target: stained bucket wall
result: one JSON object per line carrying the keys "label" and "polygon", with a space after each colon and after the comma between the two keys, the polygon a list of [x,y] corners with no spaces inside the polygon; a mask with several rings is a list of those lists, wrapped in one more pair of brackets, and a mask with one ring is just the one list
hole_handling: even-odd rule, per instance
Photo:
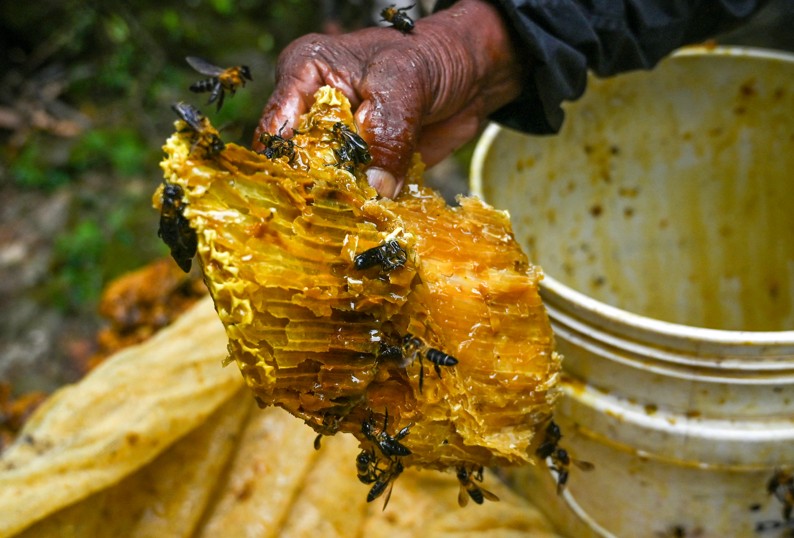
{"label": "stained bucket wall", "polygon": [[565,497],[557,498],[549,472],[519,474],[515,479],[574,536],[653,536],[681,528],[699,536],[751,536],[757,521],[781,520],[781,505],[765,488],[776,466],[794,466],[794,57],[757,49],[688,49],[662,62],[655,70],[591,82],[583,99],[567,107],[567,121],[558,137],[531,137],[494,126],[485,131],[472,162],[472,190],[494,205],[510,211],[517,237],[547,275],[542,288],[568,376],[558,418],[572,456],[597,465],[589,474],[573,469]]}

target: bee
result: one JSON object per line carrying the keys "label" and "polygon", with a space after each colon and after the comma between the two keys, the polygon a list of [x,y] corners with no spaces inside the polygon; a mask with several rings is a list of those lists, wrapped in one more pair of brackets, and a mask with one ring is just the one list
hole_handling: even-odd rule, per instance
{"label": "bee", "polygon": [[[386,492],[383,507],[384,511],[388,504],[394,482],[399,475],[403,472],[404,468],[401,462],[396,458],[379,459],[376,455],[374,449],[360,451],[356,460],[357,474],[360,481],[365,484],[372,484],[367,496],[367,502],[372,502]],[[385,467],[381,464],[384,460],[386,463]]]}
{"label": "bee", "polygon": [[400,461],[393,459],[389,461],[389,466],[384,470],[380,471],[376,479],[367,496],[367,502],[372,502],[384,493],[384,491],[387,491],[383,506],[384,511],[389,502],[394,482],[399,475],[403,472],[404,468]]}
{"label": "bee", "polygon": [[375,445],[386,458],[403,457],[411,454],[411,450],[399,442],[408,435],[411,424],[403,428],[393,436],[389,435],[387,431],[388,427],[388,410],[385,411],[383,427],[380,431],[376,431],[376,426],[372,415],[362,423],[361,431],[365,438]]}
{"label": "bee", "polygon": [[401,361],[403,358],[403,354],[402,347],[398,346],[391,345],[386,342],[381,342],[378,357],[379,360],[394,361]]}
{"label": "bee", "polygon": [[594,468],[592,463],[571,459],[567,451],[559,446],[559,442],[562,437],[562,433],[558,425],[552,419],[546,429],[544,440],[536,450],[536,455],[543,460],[550,458],[549,469],[553,471],[557,474],[557,493],[561,494],[568,480],[570,464],[573,463],[582,470],[589,471]]}
{"label": "bee", "polygon": [[191,153],[198,147],[202,149],[207,157],[212,157],[220,153],[225,149],[225,145],[222,141],[217,131],[212,126],[207,118],[196,108],[189,104],[183,102],[179,102],[172,105],[172,108],[179,118],[187,125],[188,129],[193,132],[193,145],[191,148]]}
{"label": "bee", "polygon": [[266,148],[260,153],[265,155],[269,159],[276,159],[282,157],[287,157],[290,165],[293,164],[295,156],[295,143],[290,139],[283,138],[281,135],[286,124],[286,121],[279,130],[278,134],[261,133],[259,140]]}
{"label": "bee", "polygon": [[209,105],[217,100],[217,110],[221,109],[227,90],[233,96],[236,92],[237,88],[246,84],[246,80],[253,80],[248,66],[236,66],[225,69],[214,65],[201,58],[189,55],[186,60],[189,65],[198,72],[211,78],[196,81],[190,86],[190,90],[197,93],[210,92]]}
{"label": "bee", "polygon": [[350,130],[343,122],[336,122],[333,127],[332,131],[339,145],[334,151],[340,168],[344,168],[352,173],[355,167],[360,164],[366,165],[370,162],[372,158],[369,152],[369,145],[361,136]]}
{"label": "bee", "polygon": [[394,4],[382,10],[381,13],[382,21],[391,23],[392,27],[405,34],[411,32],[414,28],[414,21],[404,12],[413,8],[416,4],[402,8],[396,8]]}
{"label": "bee", "polygon": [[483,504],[485,499],[496,502],[499,501],[498,496],[474,483],[474,479],[478,482],[482,482],[483,478],[483,466],[477,466],[472,468],[462,465],[457,467],[456,475],[460,483],[460,489],[458,497],[458,502],[461,507],[465,507],[468,503],[470,497],[476,504]]}
{"label": "bee", "polygon": [[[388,433],[388,409],[384,416],[383,428],[378,431],[375,425],[374,417],[372,416],[362,423],[361,430],[366,439],[371,442],[374,446],[368,450],[363,450],[357,457],[356,463],[358,479],[364,484],[373,484],[367,496],[367,502],[371,502],[387,491],[383,507],[385,509],[389,501],[394,480],[405,470],[399,458],[412,454],[410,450],[399,441],[408,435],[411,424],[403,428],[393,436]],[[382,454],[383,458],[378,458],[375,448]]]}
{"label": "bee", "polygon": [[423,358],[429,360],[432,364],[437,375],[441,377],[441,366],[449,367],[457,365],[459,361],[454,357],[439,350],[428,346],[418,338],[410,334],[406,334],[403,339],[403,353],[405,358],[409,358],[411,362],[418,356],[420,365],[419,380],[419,390],[421,394],[423,389],[424,371]]}
{"label": "bee", "polygon": [[391,239],[376,247],[371,248],[357,255],[354,259],[354,267],[358,270],[365,270],[380,265],[382,271],[387,273],[404,265],[407,260],[407,254],[397,240]]}
{"label": "bee", "polygon": [[171,255],[181,269],[185,272],[190,272],[193,258],[197,250],[197,235],[194,229],[190,227],[188,219],[184,216],[183,212],[186,205],[183,201],[184,190],[178,185],[165,181],[163,190],[158,235],[170,249]]}
{"label": "bee", "polygon": [[362,450],[357,457],[356,460],[357,475],[360,481],[365,484],[372,484],[377,480],[380,474],[380,470],[377,466],[378,460],[373,448],[369,450]]}
{"label": "bee", "polygon": [[318,451],[321,447],[321,441],[323,436],[333,436],[340,430],[340,422],[344,416],[329,412],[323,416],[322,424],[317,431],[319,432],[314,441],[314,449]]}

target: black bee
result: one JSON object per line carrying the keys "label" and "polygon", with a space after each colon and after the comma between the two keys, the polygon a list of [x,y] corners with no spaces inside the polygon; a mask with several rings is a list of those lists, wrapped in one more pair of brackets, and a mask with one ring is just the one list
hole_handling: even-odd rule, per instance
{"label": "black bee", "polygon": [[343,417],[341,415],[334,413],[328,412],[324,414],[322,424],[317,430],[319,432],[314,441],[314,446],[315,450],[319,450],[321,447],[321,441],[323,436],[333,436],[340,430],[340,423]]}
{"label": "black bee", "polygon": [[381,342],[378,357],[379,360],[394,361],[399,361],[403,359],[403,352],[402,347],[390,345],[390,344],[385,342]]}
{"label": "black bee", "polygon": [[383,506],[384,511],[389,502],[393,485],[397,477],[403,472],[404,468],[400,460],[392,459],[386,469],[380,471],[367,496],[367,502],[372,502],[381,495],[388,489]]}
{"label": "black bee", "polygon": [[181,269],[186,272],[190,271],[193,258],[197,250],[197,235],[194,229],[190,227],[188,219],[183,215],[185,204],[182,199],[184,194],[183,189],[178,185],[166,182],[163,189],[161,208],[161,213],[158,231],[158,235],[170,249],[171,255]]}
{"label": "black bee", "polygon": [[246,80],[253,80],[248,66],[236,66],[228,68],[222,68],[214,65],[199,57],[190,56],[185,59],[191,67],[201,74],[209,76],[211,78],[201,80],[194,83],[190,86],[190,90],[197,93],[210,92],[209,105],[217,100],[217,110],[221,109],[224,99],[226,90],[233,96],[239,86],[245,86]]}
{"label": "black bee", "polygon": [[283,138],[281,135],[286,123],[282,126],[277,134],[261,133],[259,140],[266,148],[259,153],[263,154],[269,159],[276,159],[282,157],[287,157],[290,165],[293,164],[295,156],[295,143],[290,139]]}
{"label": "black bee", "polygon": [[372,502],[383,494],[388,489],[383,506],[384,511],[388,504],[391,494],[393,484],[397,477],[403,472],[404,468],[401,462],[396,458],[379,459],[376,455],[374,449],[360,451],[356,460],[357,474],[360,481],[365,484],[373,484],[367,495],[367,502]]}
{"label": "black bee", "polygon": [[220,138],[218,131],[214,129],[209,121],[198,109],[191,105],[183,102],[179,102],[172,105],[172,108],[181,120],[184,121],[188,128],[193,134],[193,145],[191,149],[191,154],[197,147],[202,149],[206,157],[212,157],[220,153],[225,149],[225,145]]}
{"label": "black bee", "polygon": [[414,29],[414,21],[404,12],[413,8],[416,4],[411,4],[413,5],[402,8],[396,8],[394,4],[386,8],[381,11],[382,21],[391,23],[392,26],[403,33],[408,33]]}
{"label": "black bee", "polygon": [[362,450],[359,454],[356,459],[357,475],[360,481],[365,484],[371,484],[375,482],[381,474],[381,470],[377,467],[378,459],[373,448],[369,450]]}
{"label": "black bee", "polygon": [[362,423],[361,431],[365,438],[374,444],[386,458],[401,457],[407,456],[413,453],[399,441],[408,435],[411,424],[403,428],[393,436],[389,435],[387,431],[388,425],[388,410],[386,410],[384,420],[383,427],[380,431],[376,431],[374,419],[372,415]]}
{"label": "black bee", "polygon": [[483,504],[484,500],[487,499],[495,502],[499,500],[498,496],[474,483],[474,480],[482,483],[483,477],[483,470],[482,466],[478,466],[471,468],[462,465],[457,468],[457,477],[460,483],[460,489],[458,497],[458,502],[461,507],[467,506],[469,497],[477,504]]}
{"label": "black bee", "polygon": [[407,260],[407,255],[405,251],[396,240],[389,240],[378,246],[371,248],[357,255],[354,259],[354,267],[358,270],[365,270],[380,264],[382,272],[389,272],[404,265]]}
{"label": "black bee", "polygon": [[551,457],[551,462],[549,468],[557,474],[557,493],[561,494],[569,478],[569,467],[572,462],[583,471],[591,471],[594,467],[592,463],[571,459],[566,449],[560,448],[559,443],[562,437],[562,433],[558,425],[552,419],[547,426],[544,439],[540,446],[536,450],[536,455],[543,460]]}
{"label": "black bee", "polygon": [[403,339],[403,356],[413,362],[418,355],[420,365],[419,380],[419,391],[422,392],[423,388],[424,373],[423,358],[429,360],[432,364],[437,375],[441,377],[441,366],[449,367],[457,365],[459,361],[454,357],[434,348],[429,347],[420,339],[410,334],[406,334]]}
{"label": "black bee", "polygon": [[335,151],[339,167],[347,169],[351,173],[358,164],[364,165],[368,164],[372,158],[369,152],[369,145],[363,138],[356,133],[352,131],[342,122],[336,122],[333,127],[333,133],[337,140],[339,146]]}

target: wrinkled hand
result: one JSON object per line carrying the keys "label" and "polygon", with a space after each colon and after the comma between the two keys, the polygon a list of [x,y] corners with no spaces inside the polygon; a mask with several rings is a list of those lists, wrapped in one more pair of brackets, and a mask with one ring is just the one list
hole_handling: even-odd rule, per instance
{"label": "wrinkled hand", "polygon": [[392,197],[399,192],[413,152],[419,151],[428,167],[434,165],[476,135],[488,114],[515,98],[520,91],[521,70],[505,23],[496,9],[484,0],[462,0],[451,8],[419,20],[411,33],[405,34],[390,28],[370,28],[340,36],[312,34],[298,39],[283,51],[278,61],[275,90],[265,108],[255,135],[254,149],[262,150],[258,136],[263,132],[276,133],[286,121],[285,133],[289,136],[300,115],[308,111],[315,91],[324,85],[331,85],[342,91],[351,102],[360,134],[369,144],[373,159],[366,173],[369,181],[381,195]]}

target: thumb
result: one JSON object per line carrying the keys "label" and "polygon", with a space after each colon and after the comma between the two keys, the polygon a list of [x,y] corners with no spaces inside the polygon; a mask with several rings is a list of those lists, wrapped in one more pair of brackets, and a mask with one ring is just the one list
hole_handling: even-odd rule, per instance
{"label": "thumb", "polygon": [[382,196],[393,197],[397,195],[402,187],[416,144],[418,133],[416,127],[420,121],[418,111],[405,109],[394,105],[385,106],[374,98],[363,101],[355,113],[356,122],[361,127],[362,135],[368,143],[372,160],[369,168],[365,171],[368,181]]}

